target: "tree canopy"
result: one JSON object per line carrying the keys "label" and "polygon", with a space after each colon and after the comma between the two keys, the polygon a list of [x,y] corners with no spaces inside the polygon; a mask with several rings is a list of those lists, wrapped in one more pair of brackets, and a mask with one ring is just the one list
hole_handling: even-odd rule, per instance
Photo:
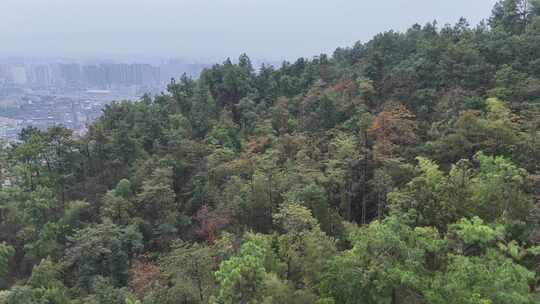
{"label": "tree canopy", "polygon": [[169,84],[166,92],[132,101],[116,101],[104,107],[102,116],[81,136],[59,125],[44,131],[29,127],[21,132],[18,141],[1,147],[0,230],[0,304],[34,303],[64,304],[103,303],[119,304],[204,303],[280,304],[403,303],[465,303],[474,304],[539,303],[540,275],[540,2],[535,0],[499,0],[488,20],[472,27],[464,18],[453,24],[416,24],[403,32],[389,31],[375,35],[370,41],[336,49],[335,53],[255,68],[246,54],[205,69],[197,80],[183,75]]}

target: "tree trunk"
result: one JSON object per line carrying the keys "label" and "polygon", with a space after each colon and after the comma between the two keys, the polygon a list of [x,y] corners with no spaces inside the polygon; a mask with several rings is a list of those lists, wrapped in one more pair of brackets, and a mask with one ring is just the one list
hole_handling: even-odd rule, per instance
{"label": "tree trunk", "polygon": [[398,292],[397,288],[394,288],[392,291],[392,295],[391,304],[398,304]]}

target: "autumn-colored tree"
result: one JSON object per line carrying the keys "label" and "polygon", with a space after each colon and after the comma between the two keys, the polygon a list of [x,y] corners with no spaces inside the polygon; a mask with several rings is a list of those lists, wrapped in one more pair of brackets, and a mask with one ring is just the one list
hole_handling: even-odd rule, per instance
{"label": "autumn-colored tree", "polygon": [[162,274],[160,269],[158,265],[154,263],[147,257],[142,256],[135,260],[130,267],[129,272],[129,278],[128,285],[133,293],[137,296],[138,299],[143,299],[148,294],[155,288],[162,288]]}
{"label": "autumn-colored tree", "polygon": [[399,147],[414,144],[416,141],[416,136],[415,132],[417,127],[415,120],[415,115],[408,110],[404,105],[396,104],[391,104],[386,106],[384,110],[379,113],[374,120],[372,127],[368,130],[369,134],[375,138],[374,154],[376,159],[382,161],[389,159],[398,157],[401,151],[397,151]]}
{"label": "autumn-colored tree", "polygon": [[193,217],[195,221],[199,222],[199,226],[194,229],[194,234],[198,237],[205,240],[210,244],[212,244],[216,241],[217,237],[217,231],[227,225],[229,221],[230,214],[223,212],[217,212],[216,210],[212,210],[205,204]]}
{"label": "autumn-colored tree", "polygon": [[[404,31],[388,31],[350,47],[338,48],[334,53],[256,68],[246,55],[204,69],[197,77],[183,76],[172,81],[164,93],[143,96],[140,100],[111,102],[84,135],[62,127],[23,129],[17,141],[0,145],[0,304],[340,304],[344,303],[527,304],[540,302],[540,19],[540,0],[498,0],[490,20],[473,27],[463,17],[454,24],[416,24]],[[43,102],[24,102],[0,106],[0,116],[15,118],[22,112]],[[18,85],[0,80],[0,96],[7,89],[17,95]]]}

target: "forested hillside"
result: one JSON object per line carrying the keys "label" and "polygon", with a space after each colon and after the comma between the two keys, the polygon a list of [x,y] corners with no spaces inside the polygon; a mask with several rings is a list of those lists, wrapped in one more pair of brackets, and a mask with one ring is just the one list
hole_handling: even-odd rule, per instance
{"label": "forested hillside", "polygon": [[204,71],[198,80],[184,77],[172,81],[165,93],[133,102],[125,101],[110,104],[84,137],[75,137],[70,130],[58,126],[45,131],[26,129],[20,134],[20,141],[1,150],[0,235],[0,304],[171,304],[181,303],[252,304],[447,303],[484,304],[537,303],[540,280],[540,1],[501,0],[485,23],[473,26],[461,19],[454,25],[414,25],[405,32],[388,31],[375,36],[372,40],[309,59],[302,58],[277,68],[269,66],[253,67],[245,54],[236,61],[227,60]]}

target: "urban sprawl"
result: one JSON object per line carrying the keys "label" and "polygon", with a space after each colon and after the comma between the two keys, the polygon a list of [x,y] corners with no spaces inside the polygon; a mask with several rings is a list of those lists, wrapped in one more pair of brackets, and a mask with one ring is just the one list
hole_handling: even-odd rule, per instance
{"label": "urban sprawl", "polygon": [[23,128],[31,126],[43,129],[56,125],[62,125],[72,129],[79,134],[86,132],[86,126],[100,115],[104,105],[115,100],[137,100],[144,94],[157,94],[164,90],[167,84],[171,79],[185,73],[191,76],[195,76],[206,66],[203,64],[187,63],[177,60],[167,60],[157,64],[104,62],[88,64],[84,63],[64,61],[52,61],[30,62],[26,60],[5,60],[0,62],[0,138],[9,141],[17,140],[18,134]]}

